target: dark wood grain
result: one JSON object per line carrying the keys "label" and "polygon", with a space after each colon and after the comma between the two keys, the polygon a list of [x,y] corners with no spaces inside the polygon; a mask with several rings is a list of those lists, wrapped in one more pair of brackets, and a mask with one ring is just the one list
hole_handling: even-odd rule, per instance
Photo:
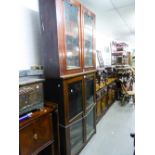
{"label": "dark wood grain", "polygon": [[41,25],[42,35],[42,39],[43,47],[42,52],[44,56],[44,70],[46,77],[60,76],[59,62],[58,47],[58,33],[57,22],[56,5],[55,0],[39,0],[39,9]]}

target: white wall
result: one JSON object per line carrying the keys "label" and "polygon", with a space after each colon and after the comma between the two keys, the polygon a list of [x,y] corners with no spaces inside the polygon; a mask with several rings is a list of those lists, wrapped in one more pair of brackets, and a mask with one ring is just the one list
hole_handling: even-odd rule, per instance
{"label": "white wall", "polygon": [[20,29],[18,33],[19,33],[20,39],[20,48],[19,59],[20,61],[19,70],[30,69],[30,66],[35,65],[41,65],[43,64],[42,60],[41,45],[41,36],[40,21],[38,5],[38,0],[22,0],[22,2],[20,2],[20,17],[19,15],[20,21]]}
{"label": "white wall", "polygon": [[[111,38],[106,37],[103,35],[102,34],[102,33],[97,32],[96,35],[96,50],[100,50],[102,52],[102,56],[104,61],[104,65],[111,65],[111,51],[110,46]],[[98,61],[96,65],[98,66]]]}

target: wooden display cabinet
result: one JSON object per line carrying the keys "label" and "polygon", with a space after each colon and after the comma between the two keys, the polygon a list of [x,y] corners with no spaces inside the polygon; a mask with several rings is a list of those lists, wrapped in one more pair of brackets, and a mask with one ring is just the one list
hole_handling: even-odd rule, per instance
{"label": "wooden display cabinet", "polygon": [[107,100],[108,95],[107,97],[108,93],[107,95],[107,87],[106,86],[104,87],[98,91],[96,93],[96,101],[97,99],[96,108],[96,124],[105,113],[108,107]]}
{"label": "wooden display cabinet", "polygon": [[96,118],[98,121],[98,117],[99,119],[102,113],[101,112],[101,92],[99,91],[97,92],[96,93]]}
{"label": "wooden display cabinet", "polygon": [[94,34],[95,28],[95,15],[90,11],[82,6],[78,1],[74,0],[39,0],[39,10],[40,14],[41,26],[43,41],[44,69],[46,78],[51,78],[62,77],[66,75],[69,75],[84,72],[89,70],[93,70],[96,68],[95,61],[95,39]]}
{"label": "wooden display cabinet", "polygon": [[106,110],[107,108],[107,87],[104,87],[101,91],[101,110],[103,114]]}
{"label": "wooden display cabinet", "polygon": [[78,154],[81,150],[86,144],[91,137],[96,131],[95,120],[95,94],[96,90],[95,85],[95,73],[91,73],[89,74],[85,74],[78,76],[71,77],[65,78],[47,79],[45,82],[45,98],[46,100],[54,102],[58,104],[59,112],[59,116],[60,146],[61,154],[64,155],[73,155]]}
{"label": "wooden display cabinet", "polygon": [[99,121],[105,113],[115,100],[116,98],[116,81],[116,74],[113,68],[111,67],[108,67],[104,68],[98,68],[96,74],[96,102],[96,123],[100,122]]}
{"label": "wooden display cabinet", "polygon": [[109,107],[115,100],[116,96],[116,84],[117,83],[113,82],[112,83],[108,85],[107,93],[108,95],[108,103]]}

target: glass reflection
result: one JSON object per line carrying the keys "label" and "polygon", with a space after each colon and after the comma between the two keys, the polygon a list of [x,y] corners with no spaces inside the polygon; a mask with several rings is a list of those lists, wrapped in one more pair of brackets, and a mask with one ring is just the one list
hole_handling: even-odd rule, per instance
{"label": "glass reflection", "polygon": [[95,130],[94,123],[94,108],[88,115],[86,118],[86,130],[87,136],[87,140],[91,137]]}
{"label": "glass reflection", "polygon": [[79,33],[78,24],[78,8],[71,4],[67,2],[64,2],[64,6],[65,20],[65,40],[66,56],[66,61],[67,69],[72,69],[80,67],[79,52],[80,52],[79,43],[79,36],[78,31]]}
{"label": "glass reflection", "polygon": [[82,81],[80,81],[73,83],[69,84],[68,89],[69,105],[69,117],[70,119],[77,115],[79,113],[83,110],[82,105],[83,105],[82,102],[83,104],[82,95]]}
{"label": "glass reflection", "polygon": [[94,79],[92,78],[87,78],[85,81],[85,87],[86,93],[85,91],[86,95],[86,107],[88,107],[92,105],[93,103],[94,105]]}
{"label": "glass reflection", "polygon": [[82,146],[83,144],[83,128],[82,121],[81,121],[77,122],[78,123],[72,125],[70,128],[70,135],[71,149],[71,154],[74,154],[78,152]]}
{"label": "glass reflection", "polygon": [[84,16],[84,59],[85,67],[89,67],[93,66],[93,17],[89,16],[85,13]]}

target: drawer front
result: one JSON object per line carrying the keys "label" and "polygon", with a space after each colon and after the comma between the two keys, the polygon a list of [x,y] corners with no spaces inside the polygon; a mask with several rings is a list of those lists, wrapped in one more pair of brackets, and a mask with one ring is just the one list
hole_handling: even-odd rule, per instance
{"label": "drawer front", "polygon": [[49,114],[47,115],[45,115],[40,118],[36,120],[28,126],[20,130],[20,151],[21,155],[29,155],[38,150],[41,150],[41,147],[44,147],[44,145],[53,139],[52,130],[51,115]]}

